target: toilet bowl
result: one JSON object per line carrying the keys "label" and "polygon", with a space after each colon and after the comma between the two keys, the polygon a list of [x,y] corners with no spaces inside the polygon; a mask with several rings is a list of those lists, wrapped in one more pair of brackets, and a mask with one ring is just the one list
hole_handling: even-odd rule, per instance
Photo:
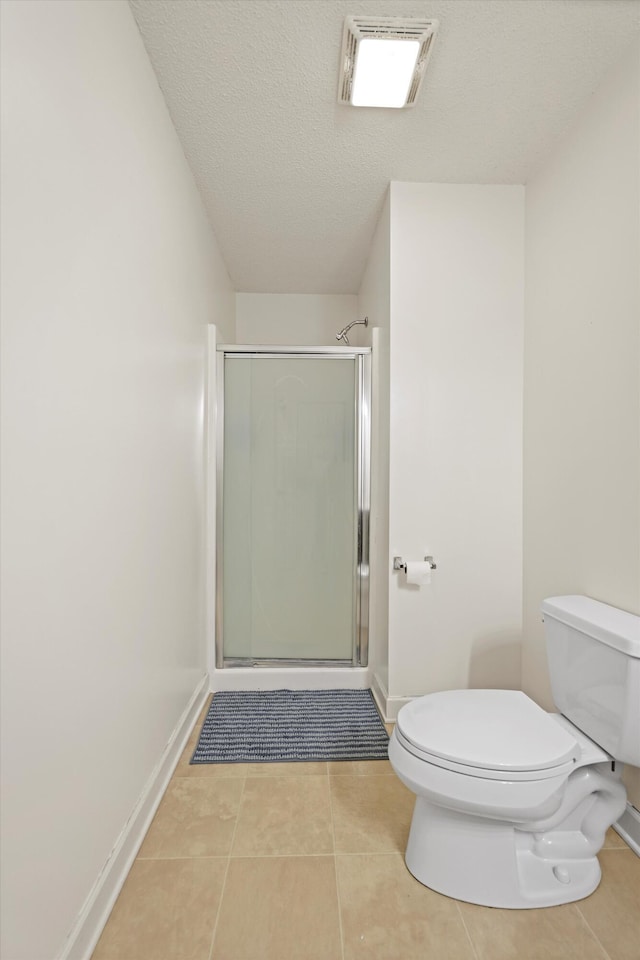
{"label": "toilet bowl", "polygon": [[510,908],[535,908],[565,903],[588,896],[598,885],[601,874],[597,857],[607,830],[625,810],[626,794],[615,759],[637,764],[640,759],[640,619],[587,598],[568,597],[545,601],[545,623],[556,647],[550,661],[555,701],[563,706],[563,715],[546,712],[520,690],[457,690],[434,693],[414,700],[401,709],[389,745],[389,761],[401,781],[417,795],[405,859],[409,871],[422,883],[442,894],[481,905]]}
{"label": "toilet bowl", "polygon": [[488,906],[518,908],[549,906],[582,898],[596,889],[601,876],[596,854],[603,844],[605,831],[625,810],[626,790],[612,769],[611,758],[572,725],[542,710],[522,692],[504,690],[460,690],[428,695],[403,707],[390,740],[389,759],[397,775],[417,797],[405,859],[410,872],[425,885],[448,896]]}

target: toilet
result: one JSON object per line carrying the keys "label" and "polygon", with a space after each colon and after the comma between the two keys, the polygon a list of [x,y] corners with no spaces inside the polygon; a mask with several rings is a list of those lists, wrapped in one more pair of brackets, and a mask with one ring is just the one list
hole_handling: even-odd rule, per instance
{"label": "toilet", "polygon": [[405,858],[409,871],[423,884],[447,896],[482,905],[505,908],[538,908],[565,903],[587,897],[599,884],[601,873],[597,857],[607,829],[623,814],[627,796],[620,778],[622,763],[640,766],[640,618],[584,596],[563,596],[545,600],[542,606],[553,697],[559,713],[548,713],[522,692],[514,690],[454,690],[424,695],[401,708],[390,740],[388,757],[398,778],[417,795]]}

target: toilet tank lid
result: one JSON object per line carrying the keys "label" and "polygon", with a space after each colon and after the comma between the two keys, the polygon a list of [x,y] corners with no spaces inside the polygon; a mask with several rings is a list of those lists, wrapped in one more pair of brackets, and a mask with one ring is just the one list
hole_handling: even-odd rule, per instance
{"label": "toilet tank lid", "polygon": [[543,615],[565,624],[631,657],[640,658],[640,617],[588,597],[577,595],[546,598],[542,604]]}
{"label": "toilet tank lid", "polygon": [[575,738],[555,722],[552,717],[521,691],[509,690],[463,689],[435,693],[419,698],[402,707],[398,714],[397,723],[400,733],[419,750],[433,758],[438,757],[468,766],[503,771],[507,780],[509,771],[533,771],[555,768],[578,756],[580,749]]}

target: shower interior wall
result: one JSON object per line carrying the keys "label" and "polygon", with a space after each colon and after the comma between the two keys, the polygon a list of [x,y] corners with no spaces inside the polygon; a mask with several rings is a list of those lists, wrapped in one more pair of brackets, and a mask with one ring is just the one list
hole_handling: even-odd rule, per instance
{"label": "shower interior wall", "polygon": [[[341,345],[335,338],[336,333],[345,326],[358,318],[358,304],[356,295],[282,294],[236,293],[236,342],[246,344],[320,346],[334,346]],[[356,327],[348,334],[352,346],[366,346],[369,342],[361,336],[360,327]]]}

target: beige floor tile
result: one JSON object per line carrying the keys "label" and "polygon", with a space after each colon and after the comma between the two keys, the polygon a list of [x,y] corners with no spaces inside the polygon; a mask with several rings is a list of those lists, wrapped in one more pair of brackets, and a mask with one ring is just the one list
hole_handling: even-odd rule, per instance
{"label": "beige floor tile", "polygon": [[327,762],[275,762],[273,763],[247,763],[247,776],[254,777],[288,777],[327,775]]}
{"label": "beige floor tile", "polygon": [[612,960],[638,960],[640,956],[640,858],[625,845],[625,849],[612,849],[600,851],[599,858],[602,870],[601,884],[591,896],[577,903],[578,909],[602,944]]}
{"label": "beige floor tile", "polygon": [[185,761],[181,758],[180,762],[176,768],[174,776],[178,778],[205,779],[244,779],[248,774],[249,763],[208,763],[190,764],[189,760],[193,752],[192,749]]}
{"label": "beige floor tile", "polygon": [[629,848],[625,841],[619,836],[613,828],[609,828],[605,836],[605,841],[602,849],[609,849],[614,848],[626,850]]}
{"label": "beige floor tile", "polygon": [[378,776],[330,777],[332,807],[336,853],[377,853],[396,852],[404,854],[414,805],[415,797],[396,777]]}
{"label": "beige floor tile", "polygon": [[295,857],[289,858],[238,859],[230,862],[214,943],[211,960],[342,960],[334,863],[334,857]]}
{"label": "beige floor tile", "polygon": [[337,761],[328,763],[328,773],[333,776],[368,776],[377,775],[396,776],[388,760],[370,760],[368,761]]}
{"label": "beige floor tile", "polygon": [[245,784],[231,856],[245,857],[333,854],[333,839],[328,777],[324,776],[302,776],[298,777],[248,778]]}
{"label": "beige floor tile", "polygon": [[222,856],[229,854],[239,806],[244,780],[174,778],[169,784],[139,853],[140,858],[172,858]]}
{"label": "beige floor tile", "polygon": [[391,722],[393,723],[385,723],[385,728],[390,737],[390,735],[391,735],[395,726],[395,722]]}
{"label": "beige floor tile", "polygon": [[508,910],[488,908],[460,902],[460,910],[479,960],[607,960],[606,956],[595,938],[584,922],[574,904],[570,904],[542,909]]}
{"label": "beige floor tile", "polygon": [[138,861],[134,863],[96,948],[92,960],[208,960],[227,864],[227,859],[205,859],[201,860]]}
{"label": "beige floor tile", "polygon": [[457,907],[457,903],[426,888],[411,876],[400,854],[337,856],[338,887],[344,946],[344,960],[354,960],[361,957],[371,960],[474,960],[474,954]]}

